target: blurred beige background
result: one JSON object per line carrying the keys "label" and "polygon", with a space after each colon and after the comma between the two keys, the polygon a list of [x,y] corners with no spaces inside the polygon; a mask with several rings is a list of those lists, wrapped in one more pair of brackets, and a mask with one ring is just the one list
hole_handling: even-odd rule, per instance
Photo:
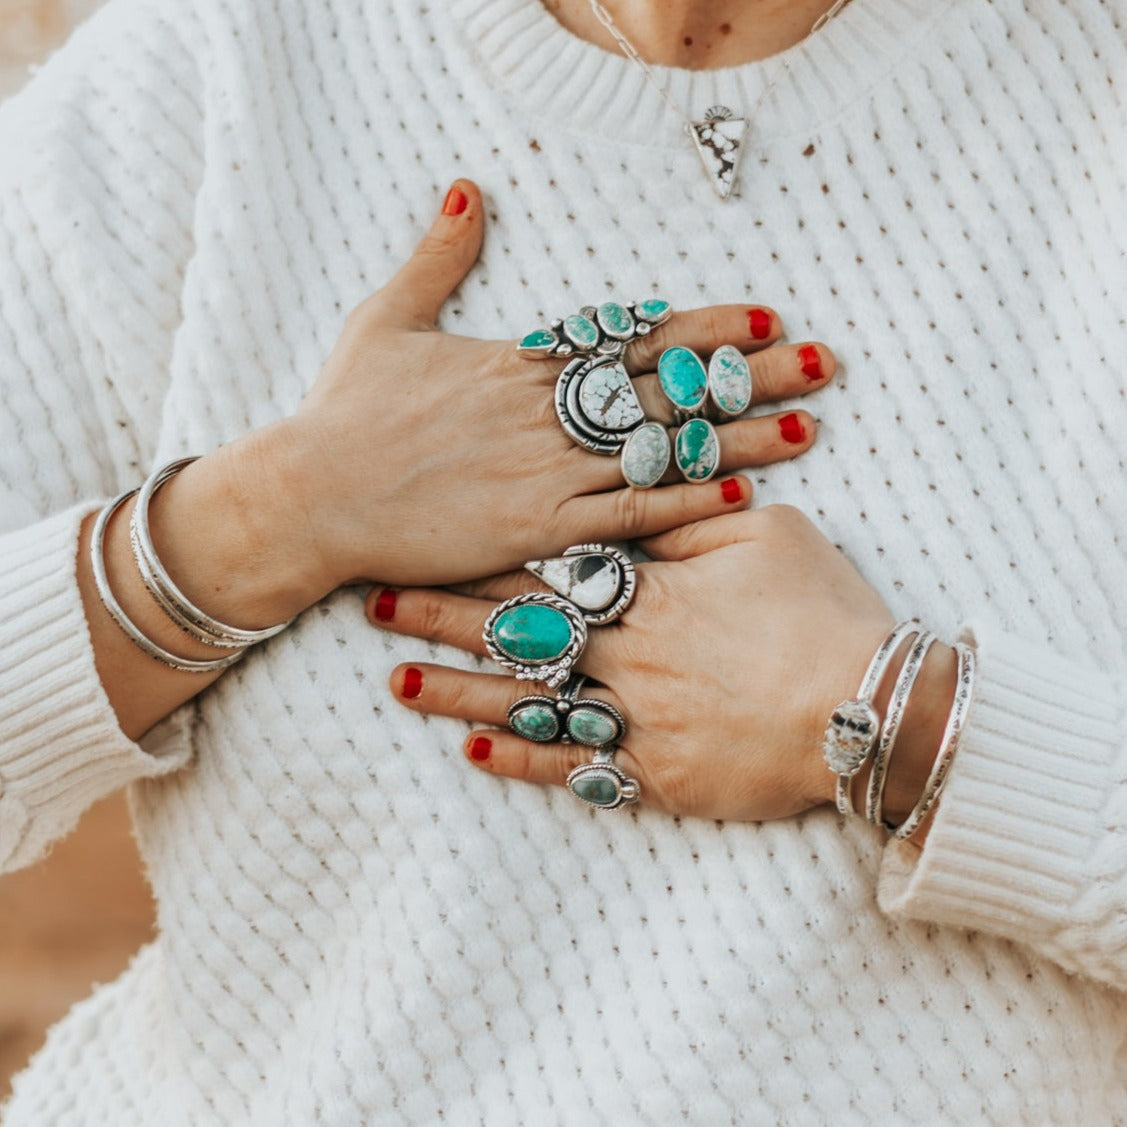
{"label": "blurred beige background", "polygon": [[[64,1014],[75,1001],[89,994],[95,983],[112,980],[128,962],[132,954],[152,933],[153,909],[130,830],[124,798],[120,795],[90,810],[77,832],[56,846],[49,859],[30,869],[0,877],[0,1102],[8,1095],[10,1078],[41,1044],[46,1028]],[[73,26],[97,7],[100,0],[0,0],[0,99],[17,90],[27,78],[29,66],[39,62],[64,40]]]}

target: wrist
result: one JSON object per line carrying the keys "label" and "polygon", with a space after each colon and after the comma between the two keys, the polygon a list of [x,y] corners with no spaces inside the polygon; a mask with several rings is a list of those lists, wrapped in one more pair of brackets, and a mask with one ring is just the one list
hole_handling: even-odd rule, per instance
{"label": "wrist", "polygon": [[243,629],[261,629],[289,620],[329,592],[335,586],[323,573],[307,527],[304,506],[293,504],[283,436],[270,426],[225,446],[185,468],[154,495],[149,516],[154,545],[165,568],[189,600],[217,619]]}

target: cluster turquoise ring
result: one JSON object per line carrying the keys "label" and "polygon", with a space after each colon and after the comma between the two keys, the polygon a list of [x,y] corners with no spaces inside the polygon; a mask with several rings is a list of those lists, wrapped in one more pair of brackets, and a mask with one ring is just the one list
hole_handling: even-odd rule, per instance
{"label": "cluster turquoise ring", "polygon": [[575,314],[552,321],[548,328],[537,329],[525,335],[516,345],[523,355],[537,358],[583,356],[609,356],[620,358],[631,341],[647,334],[670,317],[672,310],[670,303],[662,299],[654,298],[639,302],[624,304],[608,301],[596,306],[584,306]]}

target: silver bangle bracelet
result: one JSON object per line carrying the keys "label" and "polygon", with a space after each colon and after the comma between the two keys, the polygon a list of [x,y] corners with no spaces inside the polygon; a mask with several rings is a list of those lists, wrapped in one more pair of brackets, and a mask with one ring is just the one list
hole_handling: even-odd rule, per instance
{"label": "silver bangle bracelet", "polygon": [[91,561],[95,584],[99,598],[109,615],[130,640],[149,656],[169,667],[182,672],[209,673],[224,670],[241,659],[246,651],[242,650],[221,658],[209,660],[195,660],[181,657],[165,649],[142,632],[126,614],[111,590],[105,565],[104,552],[105,531],[111,518],[120,507],[139,491],[135,489],[122,494],[107,504],[100,513],[93,528],[91,540]]}
{"label": "silver bangle bracelet", "polygon": [[148,591],[167,616],[182,630],[201,643],[218,648],[242,649],[273,637],[290,625],[288,621],[265,629],[249,630],[233,627],[218,621],[193,604],[176,585],[159,559],[151,535],[148,517],[152,496],[171,478],[198,458],[188,457],[171,462],[153,473],[141,488],[130,524],[130,539],[139,573]]}
{"label": "silver bangle bracelet", "polygon": [[886,674],[890,662],[904,639],[918,630],[917,620],[904,620],[895,626],[875,652],[863,676],[856,698],[841,702],[832,713],[824,738],[823,753],[828,766],[837,774],[836,803],[838,811],[844,815],[853,815],[852,780],[872,753],[876,743],[880,722],[872,702]]}
{"label": "silver bangle bracelet", "polygon": [[910,694],[929,650],[936,640],[935,636],[926,630],[921,630],[911,648],[895,683],[884,722],[873,758],[873,765],[869,781],[866,800],[866,819],[874,825],[882,825],[883,797],[888,769],[897,736],[905,714]]}
{"label": "silver bangle bracelet", "polygon": [[956,690],[939,749],[921,797],[903,823],[896,827],[889,827],[897,839],[907,839],[919,828],[939,798],[945,784],[949,770],[956,753],[973,694],[976,666],[976,655],[970,647],[958,642],[954,647],[958,658]]}

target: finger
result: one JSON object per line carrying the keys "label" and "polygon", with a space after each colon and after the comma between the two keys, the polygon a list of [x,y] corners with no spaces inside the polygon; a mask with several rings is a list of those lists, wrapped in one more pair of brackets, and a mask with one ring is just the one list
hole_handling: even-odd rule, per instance
{"label": "finger", "polygon": [[[463,748],[467,759],[475,766],[494,774],[534,783],[563,786],[572,770],[581,764],[591,762],[591,749],[578,744],[536,743],[525,740],[506,730],[479,730],[471,733],[464,742]],[[645,801],[649,787],[642,767],[625,747],[620,747],[615,755],[614,764],[629,776],[636,777],[641,786],[641,798]]]}
{"label": "finger", "polygon": [[440,309],[477,260],[483,239],[483,208],[480,192],[473,182],[459,178],[448,190],[437,218],[405,264],[387,284],[365,302],[373,316],[391,328],[431,328],[435,326]]}
{"label": "finger", "polygon": [[560,511],[561,526],[571,532],[570,539],[574,542],[595,540],[601,542],[626,540],[654,534],[684,524],[746,507],[752,498],[752,483],[744,476],[736,474],[701,484],[680,483],[655,489],[622,488],[608,492],[575,497],[564,503]]}
{"label": "finger", "polygon": [[[365,614],[372,623],[392,632],[442,643],[484,657],[488,653],[482,635],[486,620],[497,605],[496,601],[470,597],[443,590],[426,588],[384,588],[371,591],[365,601]],[[594,628],[589,631],[586,647],[576,664],[579,669],[598,679],[608,665],[607,651],[613,631]]]}
{"label": "finger", "polygon": [[[752,379],[752,406],[773,402],[812,392],[825,385],[836,371],[836,360],[828,347],[818,342],[798,345],[779,345],[748,355],[747,359]],[[646,373],[635,378],[634,387],[646,417],[669,424],[674,421],[674,408],[662,390],[656,373]]]}
{"label": "finger", "polygon": [[817,422],[807,411],[797,411],[735,421],[716,427],[720,445],[720,471],[725,473],[749,467],[757,467],[791,459],[807,451],[817,438]]}
{"label": "finger", "polygon": [[[416,663],[399,665],[390,675],[390,685],[397,698],[407,707],[423,713],[440,715],[503,727],[508,726],[508,710],[515,702],[528,695],[555,696],[543,684],[520,681],[508,676],[463,671],[439,665]],[[620,704],[609,691],[601,687],[584,688],[582,697],[604,700],[621,712]]]}
{"label": "finger", "polygon": [[693,558],[733,544],[753,539],[757,515],[768,510],[756,510],[722,516],[690,524],[644,539],[640,546],[654,561],[681,561]]}
{"label": "finger", "polygon": [[525,569],[521,569],[464,583],[449,586],[448,589],[457,593],[498,602],[515,596],[533,591],[543,591],[549,589]]}
{"label": "finger", "polygon": [[645,336],[634,340],[626,350],[626,366],[633,373],[652,371],[663,351],[676,343],[700,353],[710,354],[722,344],[733,344],[746,354],[767,347],[779,339],[783,328],[776,312],[764,306],[718,305],[674,313],[668,320]]}

